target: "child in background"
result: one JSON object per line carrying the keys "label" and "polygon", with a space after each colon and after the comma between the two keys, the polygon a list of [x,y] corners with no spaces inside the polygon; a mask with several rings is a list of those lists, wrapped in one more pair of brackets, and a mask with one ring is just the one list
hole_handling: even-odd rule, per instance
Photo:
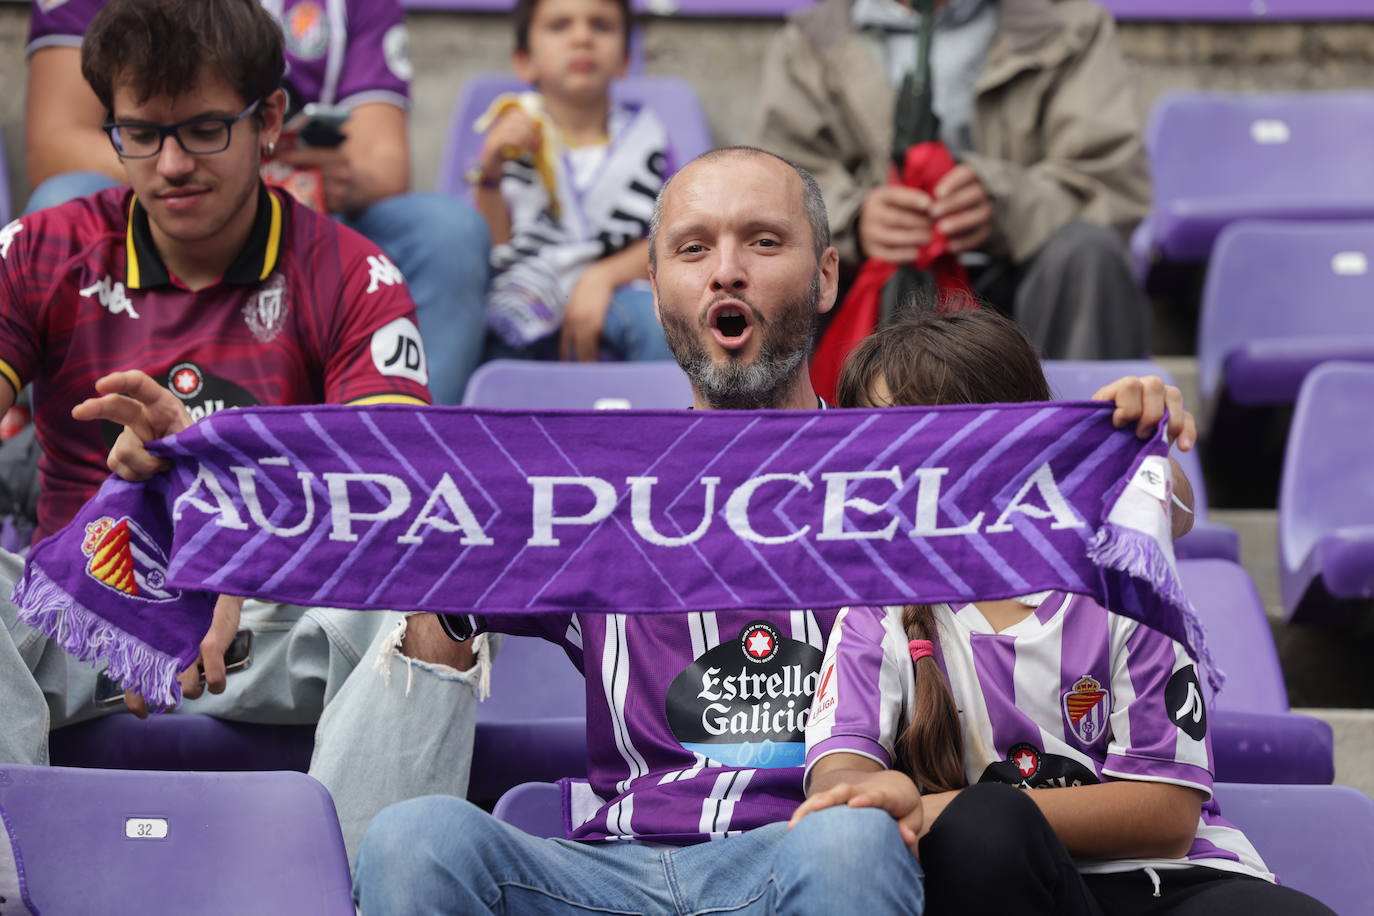
{"label": "child in background", "polygon": [[[1244,833],[1222,819],[1212,791],[1212,761],[1202,683],[1184,648],[1167,637],[1078,595],[1051,592],[955,607],[943,604],[842,611],[834,625],[807,729],[807,799],[791,820],[833,805],[883,808],[899,822],[899,830],[922,861],[929,913],[1180,914],[1327,914],[1327,907],[1295,890],[1279,887]],[[1021,402],[1051,398],[1037,355],[1018,326],[989,309],[923,316],[881,330],[858,346],[846,361],[836,395],[840,407]]]}
{"label": "child in background", "polygon": [[611,82],[624,74],[629,60],[629,0],[519,0],[515,8],[516,31],[515,72],[537,91],[500,96],[475,126],[485,134],[481,157],[468,176],[491,234],[493,278],[488,301],[488,326],[505,347],[499,354],[588,361],[596,359],[603,344],[625,360],[672,359],[654,313],[647,277],[647,232],[655,198],[667,175],[667,132],[653,111],[616,104],[610,97]]}

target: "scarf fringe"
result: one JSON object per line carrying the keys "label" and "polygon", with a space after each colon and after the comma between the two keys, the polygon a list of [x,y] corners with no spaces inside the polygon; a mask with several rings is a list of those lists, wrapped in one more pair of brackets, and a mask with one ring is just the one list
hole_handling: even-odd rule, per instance
{"label": "scarf fringe", "polygon": [[18,619],[48,636],[65,651],[81,661],[91,663],[102,660],[107,663],[106,673],[125,687],[142,695],[151,710],[159,711],[175,707],[180,700],[179,670],[183,667],[179,659],[155,649],[82,606],[35,564],[28,564],[24,575],[12,590],[11,599],[18,609]]}
{"label": "scarf fringe", "polygon": [[1155,539],[1138,530],[1106,521],[1098,530],[1088,546],[1087,555],[1099,568],[1117,571],[1148,583],[1160,598],[1177,609],[1184,624],[1186,647],[1201,668],[1214,692],[1220,690],[1226,679],[1225,674],[1217,666],[1206,644],[1205,631],[1194,609],[1184,593],[1173,562]]}

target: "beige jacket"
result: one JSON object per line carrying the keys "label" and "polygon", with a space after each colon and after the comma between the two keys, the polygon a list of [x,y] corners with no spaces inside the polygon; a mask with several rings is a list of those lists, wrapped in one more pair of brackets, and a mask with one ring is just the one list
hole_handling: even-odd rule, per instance
{"label": "beige jacket", "polygon": [[[975,153],[963,158],[978,174],[995,204],[993,235],[985,247],[993,254],[1024,262],[1034,255],[1054,232],[1071,221],[1084,220],[1118,229],[1125,236],[1150,209],[1151,187],[1130,74],[1117,43],[1112,18],[1100,5],[1082,0],[999,0],[998,30],[977,85],[973,131]],[[865,193],[887,180],[895,96],[869,43],[851,25],[851,0],[823,0],[793,16],[771,44],[765,60],[758,145],[793,160],[814,173],[825,196],[834,239],[844,263],[851,268],[861,260],[854,228]]]}

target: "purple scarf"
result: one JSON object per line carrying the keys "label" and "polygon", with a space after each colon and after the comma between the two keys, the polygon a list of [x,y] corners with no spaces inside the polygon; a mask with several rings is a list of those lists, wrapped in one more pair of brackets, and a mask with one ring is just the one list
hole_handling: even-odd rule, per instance
{"label": "purple scarf", "polygon": [[35,547],[13,596],[22,617],[82,660],[105,659],[110,675],[161,706],[178,702],[177,672],[194,662],[218,592],[320,607],[499,614],[538,611],[674,612],[711,609],[781,609],[997,599],[1054,589],[1086,594],[1181,641],[1210,669],[1196,622],[1179,587],[1169,537],[1170,474],[1162,428],[1148,443],[1111,426],[1112,407],[1099,403],[1029,404],[869,410],[528,412],[399,406],[255,408],[220,412],[149,448],[172,461],[171,470],[142,485],[110,479],[67,527]]}

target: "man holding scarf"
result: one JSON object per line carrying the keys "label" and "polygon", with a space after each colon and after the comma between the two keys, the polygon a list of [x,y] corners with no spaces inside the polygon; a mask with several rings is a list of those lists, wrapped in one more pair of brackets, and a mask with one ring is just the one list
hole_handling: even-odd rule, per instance
{"label": "man holding scarf", "polygon": [[758,144],[813,171],[825,195],[845,281],[850,280],[865,257],[897,264],[911,263],[937,231],[968,267],[974,292],[1017,320],[1046,359],[1141,358],[1149,344],[1148,302],[1131,278],[1122,239],[1148,211],[1151,195],[1148,168],[1128,70],[1115,38],[1112,16],[1098,4],[1071,0],[935,0],[929,70],[940,139],[959,163],[927,191],[889,183],[896,89],[918,63],[913,0],[822,0],[795,15],[773,42],[765,61]]}

